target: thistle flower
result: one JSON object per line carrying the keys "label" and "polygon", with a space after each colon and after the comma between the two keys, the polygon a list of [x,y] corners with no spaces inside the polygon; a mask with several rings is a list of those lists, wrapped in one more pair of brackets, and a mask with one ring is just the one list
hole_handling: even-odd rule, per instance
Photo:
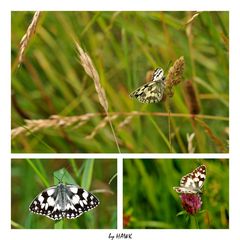
{"label": "thistle flower", "polygon": [[193,215],[197,213],[200,209],[202,205],[202,203],[201,196],[198,194],[191,194],[183,193],[180,195],[182,207],[185,209],[188,214]]}

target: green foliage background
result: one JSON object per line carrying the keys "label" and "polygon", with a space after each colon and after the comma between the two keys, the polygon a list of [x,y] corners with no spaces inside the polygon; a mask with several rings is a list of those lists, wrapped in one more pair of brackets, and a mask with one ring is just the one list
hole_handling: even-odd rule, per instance
{"label": "green foliage background", "polygon": [[[117,228],[117,178],[114,177],[117,171],[117,165],[116,160],[112,159],[105,160],[101,159],[94,160],[90,159],[85,160],[73,159],[65,160],[67,159],[40,159],[12,159],[11,200],[11,228],[59,228],[96,229]],[[28,209],[31,202],[39,193],[48,187],[58,184],[58,183],[62,179],[63,183],[76,184],[97,196],[100,201],[100,205],[92,210],[83,214],[78,218],[70,220],[66,219],[59,221],[55,221],[43,216],[30,213]]]}
{"label": "green foliage background", "polygon": [[[181,159],[163,159],[159,160],[145,159],[125,159],[124,162],[123,193],[124,191],[123,203],[124,207],[123,212],[126,223],[124,228],[161,228],[166,229],[193,228],[220,229],[229,227],[229,164],[227,159],[217,159],[199,160],[189,159],[185,160]],[[188,218],[185,214],[177,216],[182,210],[180,197],[173,189],[174,186],[179,186],[180,178],[193,170],[201,164],[205,164],[207,168],[207,175],[203,189],[202,199],[203,203],[201,211],[195,216]]]}
{"label": "green foliage background", "polygon": [[[228,12],[202,12],[191,20],[194,12],[42,12],[36,32],[26,50],[24,63],[18,68],[18,61],[19,43],[32,19],[33,12],[12,12],[12,118],[12,129],[24,125],[24,119],[47,119],[53,115],[70,116],[83,115],[89,113],[103,113],[103,109],[99,103],[93,82],[86,74],[78,61],[74,40],[76,40],[91,57],[100,76],[100,80],[108,99],[110,115],[116,112],[121,115],[113,123],[120,147],[122,152],[188,152],[187,134],[196,133],[193,142],[196,152],[206,153],[215,152],[228,152],[228,99],[229,75],[228,46],[229,16]],[[86,124],[76,129],[72,126],[62,129],[50,128],[38,131],[32,134],[22,134],[12,140],[12,152],[117,152],[117,148],[109,125],[100,128],[93,139],[85,139],[104,118],[104,114],[88,120]],[[193,80],[200,106],[201,124],[189,115],[182,117],[171,116],[171,142],[169,138],[168,116],[155,116],[154,113],[168,113],[166,102],[155,104],[142,104],[128,96],[133,90],[143,84],[146,72],[160,66],[166,70],[179,56],[184,56],[185,62],[184,81],[175,88],[174,95],[170,102],[171,113],[189,114],[184,86],[186,80]],[[128,116],[132,117],[124,127],[119,126]],[[146,114],[145,116],[133,116],[134,110]],[[215,119],[209,119],[206,115],[210,115]]]}

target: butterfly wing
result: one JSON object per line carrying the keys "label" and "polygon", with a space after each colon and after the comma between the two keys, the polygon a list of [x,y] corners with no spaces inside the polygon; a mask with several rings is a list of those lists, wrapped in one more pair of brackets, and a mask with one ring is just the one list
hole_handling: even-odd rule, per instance
{"label": "butterfly wing", "polygon": [[65,210],[65,217],[70,219],[78,217],[85,212],[89,211],[94,208],[98,206],[100,202],[96,196],[95,196],[91,193],[76,185],[68,184],[66,187],[67,198],[67,202]]}
{"label": "butterfly wing", "polygon": [[201,189],[203,186],[206,176],[206,167],[205,165],[201,165],[190,173],[189,173],[181,178],[180,183],[180,187],[174,187],[174,190],[179,193],[193,193],[193,194],[197,193],[201,193]]}
{"label": "butterfly wing", "polygon": [[178,193],[193,194],[199,193],[199,190],[186,188],[187,187],[173,187],[174,190]]}
{"label": "butterfly wing", "polygon": [[165,79],[164,74],[164,72],[162,68],[157,68],[153,73],[152,77],[152,81],[156,81],[163,80]]}
{"label": "butterfly wing", "polygon": [[[51,218],[49,215],[53,212],[56,204],[57,192],[57,186],[53,186],[53,187],[48,188],[43,191],[38,195],[35,198],[32,202],[29,207],[29,210],[34,213],[37,214],[43,215]],[[63,218],[62,217],[62,216],[59,212],[59,219]]]}
{"label": "butterfly wing", "polygon": [[157,81],[153,81],[149,82],[138,88],[130,94],[130,97],[134,97],[140,101],[142,103],[156,103],[161,101],[163,96],[164,88],[165,90],[165,85],[163,81],[161,80]]}

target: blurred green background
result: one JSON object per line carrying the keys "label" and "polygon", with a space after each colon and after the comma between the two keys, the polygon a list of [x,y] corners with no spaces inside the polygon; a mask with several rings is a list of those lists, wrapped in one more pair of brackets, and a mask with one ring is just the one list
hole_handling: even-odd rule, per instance
{"label": "blurred green background", "polygon": [[[95,159],[97,160],[89,159],[85,160],[73,159],[65,160],[67,159],[42,159],[40,160],[36,159],[32,160],[28,159],[12,159],[11,170],[12,177],[11,182],[11,228],[57,228],[96,229],[117,228],[117,180],[116,176],[117,168],[117,162],[113,159]],[[38,194],[48,187],[58,184],[58,177],[61,181],[61,176],[64,183],[75,184],[93,193],[100,200],[100,204],[97,207],[90,211],[85,213],[78,218],[72,220],[66,219],[59,221],[55,221],[43,216],[31,213],[28,209],[30,204]],[[64,167],[68,173],[61,174]]]}
{"label": "blurred green background", "polygon": [[[123,197],[124,228],[148,228],[179,229],[197,228],[206,229],[224,229],[229,227],[229,161],[225,159],[213,159],[203,160],[189,159],[185,160],[181,159],[163,159],[159,160],[145,159],[124,159]],[[181,200],[178,193],[172,188],[178,186],[181,178],[192,171],[201,164],[205,164],[207,168],[207,176],[203,188],[202,200],[203,204],[200,212],[196,215],[196,219],[192,215],[188,221],[186,215],[176,215],[182,211]],[[198,225],[196,224],[197,219]]]}
{"label": "blurred green background", "polygon": [[[228,48],[229,16],[228,12],[68,12],[42,12],[35,33],[27,47],[23,64],[18,68],[18,61],[19,43],[31,22],[34,12],[12,12],[11,54],[12,58],[12,129],[24,125],[24,119],[48,119],[51,115],[72,116],[84,115],[88,113],[101,113],[85,121],[84,125],[74,128],[76,125],[65,128],[56,128],[52,127],[39,130],[33,133],[29,132],[19,135],[12,140],[12,153],[31,152],[118,152],[109,124],[100,126],[93,138],[87,138],[101,122],[104,116],[92,79],[87,76],[79,62],[74,40],[76,40],[90,56],[100,76],[101,84],[105,91],[109,106],[109,115],[119,114],[112,121],[121,151],[126,153],[137,152],[189,152],[189,144],[193,145],[192,151],[204,153],[219,152],[228,152],[228,107],[229,71]],[[188,114],[184,116],[172,116],[168,118],[168,106],[166,102],[161,102],[157,104],[141,104],[137,100],[129,98],[130,93],[145,82],[146,72],[160,66],[167,72],[168,67],[180,56],[184,56],[185,62],[184,81],[174,89],[174,95],[170,102],[171,113]],[[187,80],[191,80],[195,89],[201,117],[191,116],[188,97],[185,86]],[[195,133],[191,144],[187,139],[187,134]],[[142,116],[134,115],[134,111],[142,112]],[[156,116],[156,113],[165,113],[165,116]],[[172,122],[169,130],[168,121]]]}

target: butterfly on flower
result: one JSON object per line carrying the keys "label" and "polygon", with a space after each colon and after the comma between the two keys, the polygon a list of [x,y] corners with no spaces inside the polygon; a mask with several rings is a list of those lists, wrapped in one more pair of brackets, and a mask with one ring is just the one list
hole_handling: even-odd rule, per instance
{"label": "butterfly on flower", "polygon": [[32,213],[43,215],[53,220],[59,220],[63,218],[71,219],[79,217],[82,214],[98,206],[100,202],[99,201],[96,196],[80,187],[74,184],[65,184],[59,181],[59,184],[48,188],[41,192],[32,202],[29,207],[29,209]]}
{"label": "butterfly on flower", "polygon": [[129,96],[133,98],[134,97],[139,101],[142,103],[156,103],[161,101],[162,100],[165,88],[165,84],[164,80],[165,80],[164,72],[162,68],[156,68],[154,72],[152,77],[152,81],[147,83],[133,91]]}
{"label": "butterfly on flower", "polygon": [[173,188],[177,193],[194,194],[202,193],[201,189],[202,189],[204,182],[206,178],[206,166],[204,165],[202,165],[200,166],[192,171],[193,172],[189,173],[181,178],[179,187],[173,187]]}

